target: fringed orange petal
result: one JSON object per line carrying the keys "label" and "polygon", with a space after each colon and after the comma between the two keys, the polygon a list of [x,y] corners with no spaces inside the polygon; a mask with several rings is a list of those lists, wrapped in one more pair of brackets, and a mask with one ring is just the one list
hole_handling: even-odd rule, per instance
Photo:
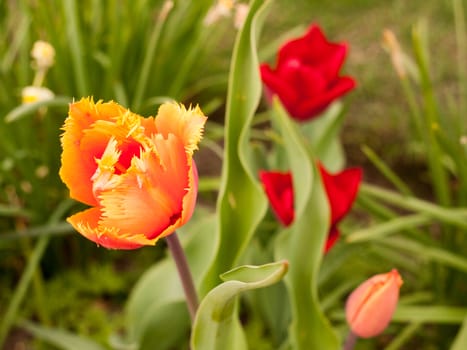
{"label": "fringed orange petal", "polygon": [[191,108],[187,110],[184,106],[173,103],[166,103],[161,105],[155,120],[158,134],[159,133],[166,137],[170,134],[173,134],[183,141],[186,150],[190,155],[197,149],[197,145],[202,136],[204,125],[207,119],[199,108],[200,107]]}
{"label": "fringed orange petal", "polygon": [[143,234],[127,234],[114,227],[103,226],[99,223],[101,216],[101,212],[100,208],[91,208],[76,214],[68,218],[67,220],[80,234],[99,245],[111,249],[135,249],[145,245],[154,245],[157,240],[148,240]]}
{"label": "fringed orange petal", "polygon": [[124,108],[113,102],[96,104],[88,97],[70,105],[68,118],[66,120],[63,128],[64,132],[61,139],[62,146],[63,150],[61,158],[62,165],[59,173],[61,178],[70,190],[70,196],[75,199],[89,205],[97,205],[97,202],[93,195],[91,178],[96,169],[95,157],[100,157],[107,144],[109,138],[103,138],[102,136],[93,142],[86,144],[85,135],[93,126],[97,120],[109,120],[125,112]]}

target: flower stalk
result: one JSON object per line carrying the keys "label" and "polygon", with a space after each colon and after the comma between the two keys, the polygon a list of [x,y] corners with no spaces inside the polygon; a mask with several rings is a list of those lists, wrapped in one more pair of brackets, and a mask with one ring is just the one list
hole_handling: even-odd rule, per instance
{"label": "flower stalk", "polygon": [[343,346],[343,350],[353,350],[355,346],[358,336],[354,333],[351,331],[349,331],[349,332]]}
{"label": "flower stalk", "polygon": [[198,306],[198,298],[192,275],[190,271],[186,257],[177,235],[175,232],[165,238],[169,249],[175,262],[178,271],[185,295],[189,313],[192,321],[194,320]]}

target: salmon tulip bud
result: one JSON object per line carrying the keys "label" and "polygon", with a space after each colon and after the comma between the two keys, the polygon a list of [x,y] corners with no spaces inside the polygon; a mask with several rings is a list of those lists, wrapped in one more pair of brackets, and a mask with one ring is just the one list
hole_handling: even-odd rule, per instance
{"label": "salmon tulip bud", "polygon": [[384,274],[379,274],[372,277],[364,282],[353,291],[347,300],[346,307],[346,319],[353,333],[360,337],[365,338],[373,337],[381,333],[388,325],[396,308],[399,297],[399,290],[403,282],[401,277],[396,269]]}
{"label": "salmon tulip bud", "polygon": [[183,106],[173,103],[166,103],[161,106],[156,117],[144,118],[128,110],[113,102],[95,103],[90,99],[84,99],[70,105],[69,114],[65,122],[61,139],[63,150],[61,161],[60,177],[70,190],[71,197],[92,207],[68,218],[67,221],[82,235],[104,247],[118,249],[133,249],[146,245],[154,245],[159,238],[167,236],[188,221],[193,212],[197,194],[198,177],[192,155],[201,137],[206,119],[199,108],[187,109]]}

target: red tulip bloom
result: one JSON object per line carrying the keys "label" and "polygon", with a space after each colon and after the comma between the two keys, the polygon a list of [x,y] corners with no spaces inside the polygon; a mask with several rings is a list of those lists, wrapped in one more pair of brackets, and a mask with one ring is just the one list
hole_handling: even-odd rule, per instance
{"label": "red tulip bloom", "polygon": [[77,231],[87,238],[107,248],[124,249],[132,249],[147,245],[154,245],[157,240],[172,233],[191,217],[196,199],[198,181],[196,167],[192,159],[192,155],[200,139],[206,119],[199,108],[191,109],[172,103],[163,104],[155,118],[144,118],[127,110],[114,102],[102,103],[95,103],[90,99],[84,99],[70,105],[68,117],[63,128],[64,132],[61,139],[63,149],[60,177],[70,190],[71,197],[90,206],[90,208],[73,215],[67,219]]}
{"label": "red tulip bloom", "polygon": [[350,77],[340,77],[339,72],[344,62],[348,49],[346,43],[333,43],[328,41],[317,25],[312,25],[304,36],[291,40],[281,47],[278,54],[276,68],[272,68],[265,64],[260,65],[261,78],[267,89],[267,93],[277,95],[291,116],[300,121],[305,121],[315,117],[327,108],[329,104],[354,88],[357,83]]}
{"label": "red tulip bloom", "polygon": [[[358,192],[359,185],[362,177],[362,172],[360,168],[350,168],[333,175],[328,173],[320,163],[319,168],[327,196],[329,201],[331,213],[331,223],[325,248],[326,252],[333,246],[339,237],[338,224],[350,210]],[[288,226],[293,222],[294,216],[294,202],[292,176],[290,172],[272,172],[260,171],[260,179],[274,213],[278,219],[284,226]]]}
{"label": "red tulip bloom", "polygon": [[331,174],[319,163],[318,165],[323,183],[325,188],[331,209],[331,225],[330,230],[326,244],[326,251],[332,247],[340,235],[337,225],[345,216],[350,210],[356,197],[362,177],[362,170],[359,168],[350,168],[336,174]]}

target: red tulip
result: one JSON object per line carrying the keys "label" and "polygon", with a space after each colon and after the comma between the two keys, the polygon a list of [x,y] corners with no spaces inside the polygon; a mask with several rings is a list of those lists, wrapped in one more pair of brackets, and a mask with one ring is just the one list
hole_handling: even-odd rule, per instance
{"label": "red tulip", "polygon": [[[320,163],[319,168],[330,206],[331,212],[331,222],[330,229],[325,247],[326,252],[334,245],[339,236],[337,225],[350,210],[357,194],[362,175],[361,169],[357,168],[351,168],[334,175],[328,173]],[[290,172],[273,172],[260,171],[260,179],[273,211],[275,215],[284,226],[288,226],[293,222],[294,216],[294,201],[292,177]]]}
{"label": "red tulip", "polygon": [[199,108],[191,109],[172,103],[163,104],[155,118],[144,118],[127,110],[114,102],[102,103],[95,103],[90,99],[84,99],[70,105],[69,114],[65,122],[61,139],[63,149],[60,176],[69,189],[71,197],[92,207],[67,218],[73,227],[84,236],[102,246],[117,249],[132,249],[147,245],[154,245],[157,240],[172,233],[191,217],[196,199],[198,181],[196,167],[192,159],[192,155],[200,139],[206,119]]}
{"label": "red tulip", "polygon": [[329,174],[322,164],[318,163],[318,165],[323,183],[328,197],[331,210],[331,226],[326,248],[327,252],[337,240],[340,235],[337,225],[345,216],[350,210],[355,200],[362,177],[362,170],[359,168],[352,168],[346,169],[336,174]]}
{"label": "red tulip", "polygon": [[270,171],[272,172],[260,171],[260,179],[274,213],[277,218],[284,226],[288,226],[293,222],[294,216],[294,198],[291,172],[278,172]]}
{"label": "red tulip", "polygon": [[360,337],[367,338],[375,336],[383,332],[389,323],[396,308],[399,296],[399,290],[403,282],[397,270],[393,269],[391,272],[374,276],[364,282],[353,291],[347,300],[346,307],[346,319],[353,333]]}
{"label": "red tulip", "polygon": [[267,88],[267,93],[277,95],[291,116],[300,121],[305,121],[315,117],[328,107],[330,103],[353,89],[357,83],[350,77],[340,77],[339,73],[347,54],[347,43],[332,43],[327,40],[318,25],[312,25],[304,36],[291,40],[281,47],[278,54],[276,68],[272,68],[265,64],[260,65],[261,78]]}

